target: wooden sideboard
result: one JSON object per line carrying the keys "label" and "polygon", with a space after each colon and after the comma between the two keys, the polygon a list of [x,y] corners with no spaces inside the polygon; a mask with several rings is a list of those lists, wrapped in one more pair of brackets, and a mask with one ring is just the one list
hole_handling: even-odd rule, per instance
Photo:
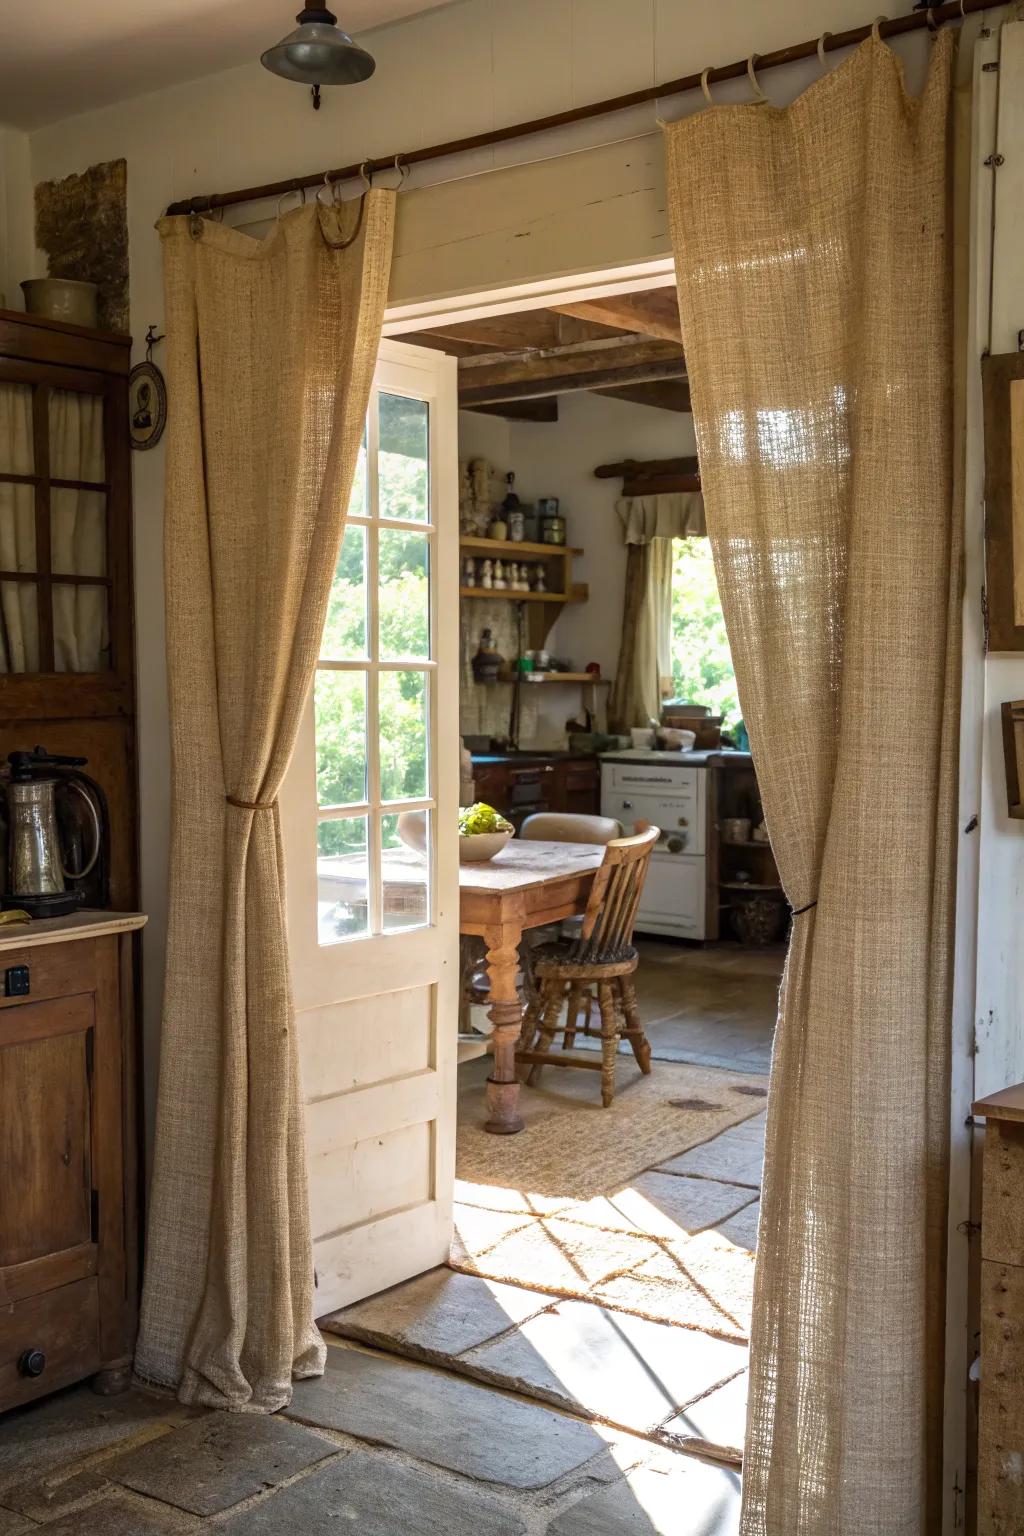
{"label": "wooden sideboard", "polygon": [[0,929],[0,1411],[92,1375],[98,1392],[116,1393],[129,1385],[135,1335],[139,1276],[137,1056],[133,970],[133,935],[146,921],[137,914],[89,912]]}
{"label": "wooden sideboard", "polygon": [[1024,1529],[1024,1083],[975,1102],[972,1113],[986,1119],[983,1165],[980,1300],[981,1324],[977,1526],[978,1536],[1018,1536]]}

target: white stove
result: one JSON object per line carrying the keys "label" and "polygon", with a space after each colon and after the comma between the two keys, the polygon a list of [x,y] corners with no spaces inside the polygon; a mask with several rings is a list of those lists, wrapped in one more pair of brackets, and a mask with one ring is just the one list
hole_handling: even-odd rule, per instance
{"label": "white stove", "polygon": [[697,939],[706,937],[707,865],[707,760],[716,753],[628,749],[602,755],[601,814],[615,818],[629,828],[637,821],[647,821],[660,829],[637,916],[638,931]]}

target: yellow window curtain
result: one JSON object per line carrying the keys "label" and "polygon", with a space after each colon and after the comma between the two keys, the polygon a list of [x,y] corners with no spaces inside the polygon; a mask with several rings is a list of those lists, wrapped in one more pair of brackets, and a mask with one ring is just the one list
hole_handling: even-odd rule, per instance
{"label": "yellow window curtain", "polygon": [[627,558],[620,653],[608,706],[609,729],[623,733],[659,718],[663,694],[671,679],[672,539],[706,534],[703,498],[699,491],[621,498],[615,503],[627,549]]}
{"label": "yellow window curtain", "polygon": [[739,689],[775,852],[796,915],[772,1071],[751,1359],[751,1397],[743,1480],[743,1536],[917,1536],[939,1529],[952,908],[959,654],[960,528],[952,493],[949,114],[952,35],[936,38],[923,96],[908,97],[899,59],[875,36],[789,106],[717,106],[667,129],[669,205],[707,519]]}
{"label": "yellow window curtain", "polygon": [[650,720],[659,721],[663,689],[671,675],[671,591],[673,546],[671,538],[661,537],[628,544],[620,654],[608,705],[609,729],[625,734],[631,727],[647,725]]}
{"label": "yellow window curtain", "polygon": [[172,217],[159,225],[164,244],[169,399],[165,559],[173,788],[168,954],[147,1262],[136,1369],[142,1377],[176,1387],[182,1401],[269,1412],[290,1401],[292,1378],[321,1373],[325,1351],[313,1321],[314,1289],[301,1104],[290,985],[277,798],[313,673],[371,386],[390,271],[394,194],[371,190],[354,240],[355,206],[301,208],[281,219],[263,243],[220,225]]}

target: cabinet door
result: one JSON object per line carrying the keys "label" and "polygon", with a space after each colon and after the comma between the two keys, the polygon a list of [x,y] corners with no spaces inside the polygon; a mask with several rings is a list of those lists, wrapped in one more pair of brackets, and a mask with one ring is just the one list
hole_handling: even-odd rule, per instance
{"label": "cabinet door", "polygon": [[17,1301],[96,1273],[99,1235],[94,1155],[93,1079],[95,1052],[94,994],[89,993],[8,1007],[0,1015],[0,1166],[4,1171],[4,1192],[0,1207],[0,1293],[9,1301]]}
{"label": "cabinet door", "polygon": [[598,766],[594,763],[564,761],[558,765],[556,777],[556,801],[553,808],[571,814],[598,815],[600,810],[600,778]]}

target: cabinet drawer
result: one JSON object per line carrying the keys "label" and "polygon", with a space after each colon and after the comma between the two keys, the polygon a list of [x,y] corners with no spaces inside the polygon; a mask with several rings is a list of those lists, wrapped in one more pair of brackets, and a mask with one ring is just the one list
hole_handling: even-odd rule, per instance
{"label": "cabinet drawer", "polygon": [[[94,991],[96,986],[95,943],[85,940],[52,945],[28,945],[23,950],[15,949],[5,950],[0,965],[0,1010],[42,1000]],[[20,967],[27,968],[29,975],[29,992],[18,996],[7,996],[5,979],[9,971]]]}
{"label": "cabinet drawer", "polygon": [[[97,1284],[90,1278],[0,1309],[0,1411],[23,1403],[84,1377],[100,1368]],[[39,1376],[26,1375],[22,1362],[31,1351],[39,1351],[46,1359]]]}

